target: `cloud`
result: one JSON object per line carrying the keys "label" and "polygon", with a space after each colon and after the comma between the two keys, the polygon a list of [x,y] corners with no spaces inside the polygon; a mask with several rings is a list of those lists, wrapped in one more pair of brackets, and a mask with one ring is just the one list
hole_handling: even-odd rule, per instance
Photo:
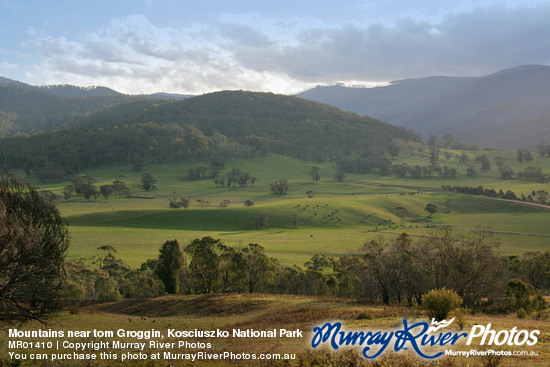
{"label": "cloud", "polygon": [[176,28],[155,26],[142,14],[113,19],[107,27],[81,35],[55,37],[30,28],[28,46],[38,51],[41,60],[35,65],[34,74],[46,78],[48,83],[102,84],[130,93],[161,91],[195,93],[224,89],[248,89],[292,93],[319,83],[332,83],[340,81],[384,81],[432,75],[480,75],[523,64],[550,64],[550,5],[513,7],[494,6],[443,16],[437,21],[415,18],[399,18],[391,22],[328,24],[312,17],[270,18],[258,13],[223,14],[215,24],[190,24]]}
{"label": "cloud", "polygon": [[28,31],[30,40],[27,46],[37,50],[42,60],[36,66],[32,76],[37,79],[41,76],[47,79],[45,83],[68,83],[86,85],[106,85],[128,93],[148,93],[158,91],[190,93],[201,93],[214,90],[231,89],[273,90],[279,92],[305,87],[301,83],[292,80],[286,76],[275,73],[266,73],[245,68],[234,59],[232,50],[227,48],[228,41],[221,41],[220,32],[225,32],[241,45],[245,44],[253,48],[262,47],[268,40],[250,29],[237,25],[223,25],[215,29],[204,25],[195,24],[185,28],[163,28],[154,26],[143,15],[135,15],[127,17],[115,19],[104,29],[88,33],[78,38],[53,37],[32,28]]}
{"label": "cloud", "polygon": [[18,68],[18,65],[12,63],[4,62],[0,62],[0,70],[14,70]]}
{"label": "cloud", "polygon": [[479,8],[470,12],[446,17],[439,23],[402,18],[391,25],[373,24],[365,26],[350,24],[334,28],[304,29],[298,37],[296,45],[276,47],[271,45],[261,48],[250,49],[244,46],[236,49],[235,55],[244,66],[256,70],[270,70],[284,73],[299,80],[333,82],[339,80],[366,80],[377,81],[426,76],[435,74],[458,75],[482,74],[517,65],[535,63],[550,64],[550,22],[550,5],[512,8],[501,7]]}

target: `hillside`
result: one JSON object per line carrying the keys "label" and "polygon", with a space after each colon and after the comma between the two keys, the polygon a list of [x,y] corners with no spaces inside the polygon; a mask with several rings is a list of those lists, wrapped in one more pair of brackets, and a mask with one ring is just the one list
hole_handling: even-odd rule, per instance
{"label": "hillside", "polygon": [[[109,88],[99,86],[85,87],[70,85],[56,85],[34,86],[11,79],[0,77],[0,137],[12,135],[18,133],[24,133],[55,128],[65,124],[75,117],[92,113],[117,105],[147,99],[158,101],[182,100],[190,96],[184,95],[160,93],[148,95],[126,95]],[[4,116],[9,115],[9,119]]]}
{"label": "hillside", "polygon": [[0,86],[0,112],[15,114],[12,130],[22,132],[29,132],[37,130],[49,129],[56,126],[59,126],[67,122],[73,117],[77,115],[90,113],[120,103],[128,102],[130,98],[120,95],[99,95],[92,97],[81,97],[67,98],[57,96],[37,89],[17,86]]}
{"label": "hillside", "polygon": [[382,156],[393,138],[418,139],[416,135],[401,128],[351,113],[345,113],[334,107],[293,97],[263,93],[235,91],[226,91],[191,98],[178,102],[166,103],[144,100],[120,105],[78,119],[66,128],[26,137],[11,138],[0,141],[0,153],[6,156],[11,167],[32,169],[43,168],[50,172],[60,167],[67,172],[73,172],[84,167],[127,162],[154,160],[164,162],[211,157],[243,157],[269,152],[307,159],[321,161],[352,153]]}
{"label": "hillside", "polygon": [[[528,65],[505,70],[487,76],[462,78],[452,77],[432,77],[397,81],[385,87],[369,88],[348,88],[340,86],[318,87],[300,94],[300,97],[327,103],[363,115],[367,115],[420,132],[426,137],[431,134],[440,135],[452,133],[469,143],[478,143],[486,147],[511,148],[532,147],[541,139],[550,140],[550,134],[546,132],[533,141],[531,124],[550,113],[550,106],[547,102],[550,91],[550,66]],[[498,127],[512,123],[523,123],[523,129],[516,129],[515,134],[500,133]]]}

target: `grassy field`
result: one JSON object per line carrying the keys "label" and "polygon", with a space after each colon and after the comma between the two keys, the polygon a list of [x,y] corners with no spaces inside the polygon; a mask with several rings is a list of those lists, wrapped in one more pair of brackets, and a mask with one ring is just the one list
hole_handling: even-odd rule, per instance
{"label": "grassy field", "polygon": [[[404,232],[420,237],[432,234],[435,227],[450,226],[458,233],[467,233],[481,227],[491,228],[500,244],[502,253],[511,254],[550,249],[550,208],[526,206],[520,203],[446,192],[441,189],[442,184],[477,186],[506,190],[527,195],[534,190],[549,190],[548,185],[515,180],[502,180],[494,163],[492,169],[474,178],[465,176],[466,166],[458,162],[459,151],[451,151],[452,157],[447,160],[440,153],[440,166],[456,167],[461,174],[455,179],[399,179],[394,176],[362,175],[349,174],[341,184],[333,180],[337,166],[330,162],[318,164],[275,155],[228,161],[224,171],[238,168],[259,179],[255,185],[242,188],[217,188],[211,180],[187,181],[186,176],[189,168],[209,165],[205,162],[178,164],[149,164],[144,168],[158,180],[158,189],[148,193],[139,187],[141,173],[133,172],[129,166],[105,167],[82,172],[96,179],[96,187],[118,179],[123,180],[131,189],[134,197],[121,199],[100,197],[89,202],[80,197],[58,203],[62,214],[68,221],[72,238],[69,256],[75,258],[89,258],[95,255],[97,246],[108,244],[116,248],[120,257],[134,267],[147,259],[156,257],[163,242],[175,238],[184,244],[198,237],[209,236],[222,239],[224,243],[235,246],[258,243],[264,246],[269,255],[277,257],[284,264],[302,264],[314,254],[340,255],[359,249],[364,242],[381,236],[390,237]],[[485,153],[493,163],[496,156],[501,156],[514,171],[520,171],[529,165],[542,167],[544,172],[550,171],[550,159],[536,157],[531,163],[517,162],[514,151],[468,152],[470,164],[479,167],[474,155]],[[402,144],[400,155],[394,159],[394,163],[428,165],[428,148],[413,143]],[[290,188],[287,196],[272,195],[269,187],[270,181],[288,179]],[[168,209],[168,198],[175,194],[192,199],[189,209]],[[61,195],[63,187],[71,182],[47,185],[40,184],[31,176],[32,183]],[[254,229],[254,218],[259,214],[266,214],[269,218],[265,230]],[[314,184],[308,174],[312,165],[320,166],[321,181]],[[440,210],[431,217],[423,210],[428,203],[435,203]],[[408,212],[402,224],[394,209],[399,206],[406,208]],[[202,209],[196,199],[209,200],[210,206]],[[255,206],[244,207],[244,200],[254,200]],[[227,207],[218,207],[222,200],[232,201]],[[306,196],[308,189],[316,193],[312,199]],[[297,218],[298,226],[293,225],[293,218]]]}
{"label": "grassy field", "polygon": [[[520,254],[527,251],[550,249],[550,208],[447,192],[440,187],[444,184],[474,186],[506,190],[527,194],[534,190],[548,190],[549,186],[514,180],[501,181],[496,166],[475,178],[465,176],[465,166],[458,163],[456,150],[448,161],[441,155],[440,164],[457,168],[461,174],[455,179],[399,179],[392,175],[348,175],[343,183],[334,181],[336,166],[333,162],[318,164],[275,155],[228,161],[224,172],[238,167],[259,179],[255,185],[242,188],[217,188],[211,180],[189,181],[185,177],[189,168],[209,165],[205,162],[178,164],[149,164],[144,168],[158,180],[158,189],[148,193],[139,187],[141,173],[133,172],[129,166],[104,167],[82,172],[94,178],[98,187],[118,179],[125,181],[132,191],[133,197],[87,200],[74,197],[57,205],[68,222],[72,240],[68,257],[89,259],[98,254],[97,246],[112,245],[117,249],[117,256],[135,268],[149,258],[156,258],[160,247],[166,240],[177,239],[184,245],[198,237],[209,236],[220,239],[228,245],[243,246],[251,242],[263,245],[269,255],[277,258],[285,265],[302,264],[315,254],[340,255],[358,250],[366,241],[380,237],[393,238],[404,231],[419,239],[433,234],[437,227],[452,227],[454,231],[463,234],[486,226],[492,230],[503,254]],[[53,330],[116,330],[120,328],[142,330],[175,328],[181,330],[251,328],[257,330],[280,328],[304,330],[304,337],[297,339],[286,338],[236,340],[231,338],[199,341],[213,343],[210,352],[233,351],[284,353],[299,353],[297,365],[328,365],[360,365],[360,352],[336,353],[337,364],[329,354],[310,354],[311,329],[318,323],[340,319],[347,328],[369,330],[396,329],[404,319],[427,321],[424,311],[414,308],[363,304],[354,300],[285,295],[207,295],[169,296],[146,300],[127,300],[81,308],[78,314],[63,313],[46,325]],[[464,329],[468,332],[474,324],[492,324],[493,329],[541,329],[540,343],[530,349],[540,354],[535,357],[504,358],[499,365],[514,366],[545,366],[550,357],[550,327],[547,320],[519,319],[514,315],[498,316],[475,314],[467,317]],[[515,152],[485,151],[478,154],[485,154],[493,161],[496,156],[503,156],[516,172],[530,165],[541,166],[544,172],[550,172],[550,159],[537,158],[529,164],[515,161]],[[393,162],[428,165],[428,151],[417,144],[403,145],[401,153]],[[378,365],[416,366],[425,364],[410,353],[401,353],[382,360]],[[446,358],[430,366],[471,366],[485,363],[478,357],[464,358]],[[288,179],[290,188],[287,196],[272,195],[269,188],[270,181]],[[168,198],[173,194],[192,199],[189,209],[168,209]],[[30,176],[30,181],[40,189],[51,190],[60,195],[66,183],[43,185]],[[254,229],[255,217],[265,213],[269,218],[265,229]],[[312,165],[320,166],[321,181],[314,184],[308,174]],[[428,203],[436,204],[440,211],[430,216],[424,209]],[[133,365],[196,365],[167,361],[156,364],[137,363]],[[396,207],[406,207],[407,213],[403,221],[397,216]],[[208,200],[211,204],[203,209],[196,199]],[[41,324],[29,324],[25,329],[44,328]],[[244,200],[253,200],[255,205],[248,207],[243,206]],[[223,199],[232,202],[226,207],[218,206]],[[462,344],[455,349],[469,350],[473,348]],[[506,346],[494,349],[513,350],[517,347]],[[308,189],[315,193],[315,197],[307,198]],[[70,362],[44,365],[76,365]],[[389,358],[402,358],[399,365]],[[470,153],[470,161],[476,165],[474,154]],[[3,348],[0,363],[7,357]],[[7,342],[2,335],[0,344]]]}
{"label": "grassy field", "polygon": [[[331,358],[324,355],[313,357],[310,353],[313,326],[324,324],[328,320],[341,321],[346,330],[392,331],[402,327],[403,318],[411,322],[428,320],[428,316],[421,309],[365,304],[351,300],[286,295],[282,296],[258,294],[244,295],[226,295],[167,296],[148,300],[127,300],[82,308],[78,314],[63,313],[46,326],[52,330],[90,330],[114,331],[121,329],[137,331],[154,329],[166,334],[167,329],[186,330],[211,330],[220,329],[232,333],[233,329],[271,330],[275,329],[302,330],[303,336],[298,338],[191,338],[182,339],[190,342],[211,343],[211,348],[207,349],[208,353],[228,351],[239,353],[294,353],[308,362],[297,360],[293,366],[352,366],[360,366],[361,359],[360,350],[345,347],[334,353],[330,364],[322,358]],[[491,324],[491,330],[510,330],[516,326],[519,330],[540,330],[541,336],[537,344],[531,347],[497,346],[479,346],[479,339],[469,346],[463,341],[452,347],[453,350],[490,349],[511,351],[524,350],[536,352],[538,356],[506,357],[500,361],[500,366],[545,366],[550,358],[550,324],[545,320],[519,319],[514,316],[494,316],[477,314],[466,316],[463,331],[469,333],[474,324]],[[415,355],[412,351],[393,353],[391,345],[377,361],[379,366],[453,366],[458,367],[486,365],[481,357],[443,357],[430,364]],[[161,361],[157,364],[149,362],[138,362],[127,365],[146,366],[190,366],[199,364],[174,361]],[[84,338],[62,338],[73,342],[108,341],[113,339],[88,337]],[[72,366],[80,364],[73,361],[54,363],[45,362],[40,365]],[[166,351],[166,349],[151,348],[148,343],[144,351],[149,354]],[[23,330],[44,329],[44,324],[28,324]],[[186,353],[205,349],[173,348],[173,352]],[[177,342],[183,338],[165,337],[162,342]],[[127,351],[108,348],[102,351],[122,354]],[[455,321],[446,331],[460,332]],[[144,341],[116,336],[113,340],[128,341]],[[121,362],[103,362],[97,365],[121,365]],[[439,349],[431,349],[424,351],[434,355]],[[0,357],[6,358],[6,351],[2,350]],[[37,365],[27,360],[23,365]],[[344,363],[343,359],[350,359],[356,361]],[[205,365],[223,365],[209,362]],[[92,362],[81,365],[96,365]],[[44,353],[53,353],[50,349]],[[282,366],[287,364],[271,364]],[[5,332],[0,340],[5,338]]]}

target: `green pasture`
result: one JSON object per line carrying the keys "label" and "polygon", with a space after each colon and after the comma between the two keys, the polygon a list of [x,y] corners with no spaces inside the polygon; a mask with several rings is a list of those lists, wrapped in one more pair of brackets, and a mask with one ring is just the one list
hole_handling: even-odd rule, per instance
{"label": "green pasture", "polygon": [[[156,257],[163,242],[174,238],[185,244],[198,237],[209,236],[222,239],[228,245],[243,246],[249,243],[258,243],[265,247],[268,254],[276,257],[284,264],[302,264],[315,254],[340,255],[356,251],[367,241],[381,237],[391,238],[405,231],[418,239],[433,234],[436,227],[452,227],[454,231],[465,234],[480,228],[489,228],[495,232],[494,240],[501,242],[501,251],[506,254],[550,249],[550,208],[528,206],[517,203],[446,192],[440,188],[445,184],[489,187],[528,194],[533,190],[549,190],[549,185],[500,179],[496,166],[474,178],[465,176],[466,166],[458,162],[459,151],[452,151],[452,156],[448,161],[440,153],[440,165],[458,168],[460,175],[455,179],[428,178],[420,180],[387,176],[349,174],[341,184],[333,180],[337,167],[333,162],[313,163],[271,154],[251,159],[228,161],[222,173],[237,167],[257,178],[255,185],[241,188],[218,188],[210,179],[191,181],[186,179],[188,168],[208,165],[208,161],[179,164],[149,164],[144,168],[158,180],[158,190],[147,192],[139,187],[141,173],[132,171],[130,166],[110,166],[83,172],[95,179],[97,187],[117,179],[123,180],[132,190],[133,197],[120,199],[112,197],[107,200],[101,197],[90,201],[75,197],[59,203],[60,210],[69,223],[72,240],[69,256],[73,258],[89,258],[97,254],[97,247],[108,244],[116,248],[120,257],[134,267],[149,258]],[[476,166],[475,155],[486,154],[492,162],[496,156],[505,157],[507,165],[518,171],[529,165],[537,165],[550,172],[550,159],[537,157],[530,163],[518,163],[514,151],[469,151],[470,163]],[[428,150],[420,145],[402,143],[401,153],[393,162],[428,165]],[[285,196],[272,195],[268,184],[278,179],[288,179],[290,192]],[[189,209],[168,209],[168,198],[173,195],[192,199]],[[30,177],[32,183],[61,195],[66,182],[58,184],[39,184]],[[314,184],[308,174],[312,165],[320,166],[321,181]],[[255,219],[260,213],[268,216],[266,229],[255,229]],[[424,209],[428,203],[435,203],[440,210],[430,218]],[[407,213],[403,220],[396,215],[396,207],[406,208]],[[201,208],[196,199],[209,201],[209,207]],[[250,207],[243,206],[244,200],[251,200],[256,204]],[[232,202],[226,207],[218,207],[223,199]],[[316,193],[312,199],[306,196],[308,189]]]}

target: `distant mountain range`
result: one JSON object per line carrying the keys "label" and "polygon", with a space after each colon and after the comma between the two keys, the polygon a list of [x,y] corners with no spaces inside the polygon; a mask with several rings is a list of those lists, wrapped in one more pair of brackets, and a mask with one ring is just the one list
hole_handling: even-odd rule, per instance
{"label": "distant mountain range", "polygon": [[404,126],[420,133],[426,138],[431,134],[441,136],[446,133],[451,133],[459,140],[485,147],[494,147],[510,149],[519,148],[532,148],[541,140],[550,141],[550,66],[527,65],[505,70],[481,77],[450,77],[438,76],[396,81],[387,86],[371,88],[352,88],[341,86],[320,86],[299,94],[299,97],[333,105],[342,109],[386,121],[392,124]]}
{"label": "distant mountain range", "polygon": [[[521,148],[532,148],[541,140],[550,141],[550,66],[527,65],[504,70],[482,77],[451,77],[439,76],[395,81],[386,86],[371,88],[346,87],[341,85],[317,87],[297,95],[302,98],[332,105],[341,109],[402,126],[420,133],[426,138],[431,134],[441,136],[446,133],[452,133],[456,140],[487,147],[510,149]],[[186,99],[189,95],[161,93],[146,95],[126,95],[106,87],[81,87],[70,85],[33,86],[17,81],[0,77],[0,136],[10,135],[48,129],[65,124],[77,117],[96,112],[109,107],[143,100],[154,101],[159,104]]]}
{"label": "distant mountain range", "polygon": [[126,95],[107,87],[99,86],[95,86],[83,87],[66,84],[58,85],[53,85],[35,86],[3,77],[0,77],[0,87],[17,87],[31,89],[44,92],[53,95],[60,97],[72,98],[83,97],[114,96],[141,97],[157,99],[161,99],[182,100],[193,95],[161,93],[138,95]]}
{"label": "distant mountain range", "polygon": [[0,76],[0,136],[11,135],[15,133],[24,133],[52,128],[66,123],[76,116],[89,114],[111,106],[145,99],[152,100],[157,100],[161,103],[184,99],[191,96],[185,95],[160,93],[148,95],[126,95],[106,87],[82,87],[71,85],[60,85],[34,86]]}

